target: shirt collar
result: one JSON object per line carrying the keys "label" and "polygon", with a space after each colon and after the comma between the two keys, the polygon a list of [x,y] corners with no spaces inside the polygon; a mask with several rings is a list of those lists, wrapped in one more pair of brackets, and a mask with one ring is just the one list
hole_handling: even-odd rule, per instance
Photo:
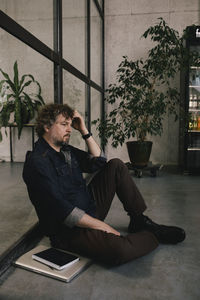
{"label": "shirt collar", "polygon": [[42,151],[43,155],[49,153],[47,154],[53,155],[51,156],[57,155],[62,156],[63,154],[61,155],[62,151],[70,151],[70,145],[67,144],[63,145],[60,152],[58,152],[53,148],[52,148],[46,140],[42,137],[41,136],[35,144],[35,145],[37,149],[37,145],[40,146],[40,150],[42,147]]}

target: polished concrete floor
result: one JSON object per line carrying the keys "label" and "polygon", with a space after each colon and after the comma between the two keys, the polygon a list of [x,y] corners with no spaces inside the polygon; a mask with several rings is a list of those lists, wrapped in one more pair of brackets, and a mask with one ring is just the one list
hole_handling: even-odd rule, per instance
{"label": "polished concrete floor", "polygon": [[[112,268],[107,267],[94,263],[90,267],[77,277],[70,283],[64,283],[47,277],[14,267],[12,267],[0,278],[0,300],[23,300],[31,299],[44,300],[115,300],[128,299],[139,300],[200,300],[200,294],[200,212],[200,176],[186,176],[174,173],[170,173],[163,170],[155,178],[150,177],[148,173],[141,178],[134,178],[145,199],[148,206],[146,213],[159,223],[174,224],[182,227],[186,230],[187,236],[186,240],[182,243],[174,246],[170,245],[161,245],[152,253],[144,257],[120,266]],[[13,199],[13,205],[6,198],[1,200],[1,204],[6,213],[11,218],[10,223],[14,222],[9,228],[11,238],[17,227],[18,220],[20,229],[23,222],[26,226],[26,217],[30,220],[31,211],[31,207],[23,201],[23,206],[17,214],[18,218],[15,216],[19,198],[26,199],[26,193],[18,179],[20,167],[16,164],[16,169],[12,166],[13,173],[15,178],[10,179],[13,183],[12,187]],[[128,219],[116,197],[106,221],[121,231],[125,233],[128,223]],[[7,228],[7,223],[2,222],[4,229],[1,225],[1,232],[6,231],[9,239],[9,234]],[[46,238],[41,243],[47,243]],[[7,179],[3,178],[6,186]],[[9,204],[8,209],[6,206],[7,200]],[[25,218],[23,210],[25,208]],[[2,237],[0,243],[3,243]]]}
{"label": "polished concrete floor", "polygon": [[25,233],[26,233],[29,228],[35,224],[37,220],[35,212],[28,198],[25,184],[23,182],[22,175],[22,171],[23,163],[0,163],[0,238],[0,256],[13,244]]}

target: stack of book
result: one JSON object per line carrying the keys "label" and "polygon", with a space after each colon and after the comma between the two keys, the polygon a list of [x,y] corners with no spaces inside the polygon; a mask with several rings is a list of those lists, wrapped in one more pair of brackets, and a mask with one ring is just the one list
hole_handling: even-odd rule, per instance
{"label": "stack of book", "polygon": [[91,259],[83,257],[61,250],[40,245],[28,252],[21,256],[15,263],[15,265],[37,273],[67,282],[70,282],[73,278],[79,274],[91,264]]}

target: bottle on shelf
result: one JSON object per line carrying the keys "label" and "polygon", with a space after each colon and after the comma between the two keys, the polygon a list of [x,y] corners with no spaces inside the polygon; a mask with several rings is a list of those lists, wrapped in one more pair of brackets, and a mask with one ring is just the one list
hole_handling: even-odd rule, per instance
{"label": "bottle on shelf", "polygon": [[189,130],[193,130],[193,124],[192,120],[189,120]]}
{"label": "bottle on shelf", "polygon": [[198,95],[194,94],[193,101],[193,108],[197,108],[197,96]]}
{"label": "bottle on shelf", "polygon": [[197,109],[200,109],[200,96],[198,94],[197,105]]}
{"label": "bottle on shelf", "polygon": [[193,114],[189,113],[189,117],[188,120],[189,120],[188,124],[189,130],[193,130],[193,122],[192,115]]}
{"label": "bottle on shelf", "polygon": [[200,116],[198,116],[197,121],[197,130],[200,130]]}
{"label": "bottle on shelf", "polygon": [[194,95],[190,94],[189,103],[189,108],[193,108],[193,96]]}
{"label": "bottle on shelf", "polygon": [[197,122],[197,116],[195,113],[193,116],[193,130],[197,130],[197,125],[198,127]]}
{"label": "bottle on shelf", "polygon": [[196,82],[196,77],[194,73],[192,76],[192,85],[195,86]]}
{"label": "bottle on shelf", "polygon": [[199,73],[200,72],[196,71],[196,85],[199,86],[200,86],[200,82]]}

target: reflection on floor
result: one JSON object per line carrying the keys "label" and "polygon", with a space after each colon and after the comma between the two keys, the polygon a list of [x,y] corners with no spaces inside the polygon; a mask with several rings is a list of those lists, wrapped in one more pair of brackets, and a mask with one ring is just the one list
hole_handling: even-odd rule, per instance
{"label": "reflection on floor", "polygon": [[23,163],[7,163],[3,162],[5,163],[0,163],[0,234],[1,238],[0,243],[0,255],[8,249],[12,245],[33,225],[37,222],[37,218],[35,212],[31,203],[29,200],[25,185],[22,178],[22,171]]}
{"label": "reflection on floor", "polygon": [[[200,241],[199,237],[200,227],[200,176],[185,176],[177,174],[170,174],[161,170],[157,177],[151,177],[147,173],[141,178],[134,178],[146,201],[148,207],[146,214],[159,223],[174,224],[182,227],[186,230],[187,238],[183,243],[174,246],[168,245],[161,245],[151,254],[121,266],[110,268],[95,263],[70,283],[65,283],[14,267],[10,268],[0,279],[0,299],[41,300],[73,300],[109,300],[133,299],[140,300],[172,300],[199,300],[200,264]],[[2,166],[1,175],[4,181],[1,185],[4,196],[0,201],[5,213],[11,220],[19,220],[19,224],[10,225],[10,222],[1,222],[5,227],[0,226],[2,232],[7,231],[7,239],[14,235],[18,227],[24,232],[29,222],[31,210],[24,187],[21,183],[21,165],[6,167]],[[116,196],[106,221],[124,233],[128,224],[128,218],[122,210],[122,206]],[[11,198],[16,199],[16,203],[22,202],[21,206],[16,205],[16,210],[11,203]],[[8,180],[12,172],[15,176],[9,184]],[[10,187],[10,193],[5,192]],[[7,227],[11,228],[9,233]]]}

